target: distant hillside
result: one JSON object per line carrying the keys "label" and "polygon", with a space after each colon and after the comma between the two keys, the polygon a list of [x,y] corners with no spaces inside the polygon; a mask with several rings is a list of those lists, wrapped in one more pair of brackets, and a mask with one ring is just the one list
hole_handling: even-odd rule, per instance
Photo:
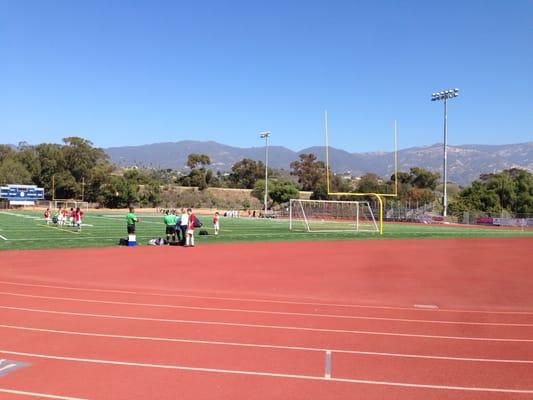
{"label": "distant hillside", "polygon": [[[210,156],[213,167],[219,170],[229,170],[234,163],[243,158],[250,158],[256,160],[264,160],[265,147],[240,148],[225,145],[212,141],[203,142],[197,141],[183,141],[136,146],[116,147],[105,149],[115,163],[125,166],[140,165],[165,168],[184,169],[187,155],[191,153],[202,153]],[[481,173],[491,172],[513,167],[523,168],[533,172],[533,142],[505,145],[474,145],[448,146],[449,180],[463,185],[477,179]],[[382,176],[390,175],[393,170],[393,153],[351,153],[340,149],[330,148],[330,165],[335,172],[349,172],[356,176],[370,171]],[[411,167],[417,166],[440,172],[442,168],[442,143],[429,146],[404,149],[398,152],[399,170],[406,171]],[[269,151],[269,165],[275,168],[289,169],[290,162],[295,161],[300,153],[315,153],[320,160],[324,160],[324,147],[312,147],[296,152],[281,146],[270,146]]]}

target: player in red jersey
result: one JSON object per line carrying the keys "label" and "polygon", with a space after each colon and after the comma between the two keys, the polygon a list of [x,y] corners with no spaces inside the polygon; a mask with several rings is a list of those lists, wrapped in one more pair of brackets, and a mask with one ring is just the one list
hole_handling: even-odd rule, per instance
{"label": "player in red jersey", "polygon": [[188,208],[187,211],[188,217],[189,215],[186,234],[186,238],[185,247],[194,247],[194,231],[196,223],[196,216],[192,213],[192,209]]}
{"label": "player in red jersey", "polygon": [[43,214],[46,221],[46,223],[48,226],[51,220],[51,215],[50,210],[48,207],[44,212],[44,214]]}
{"label": "player in red jersey", "polygon": [[82,222],[83,212],[78,206],[75,211],[75,221],[78,231],[81,231]]}
{"label": "player in red jersey", "polygon": [[69,221],[71,226],[75,226],[76,212],[73,207],[72,209],[71,207],[70,212]]}

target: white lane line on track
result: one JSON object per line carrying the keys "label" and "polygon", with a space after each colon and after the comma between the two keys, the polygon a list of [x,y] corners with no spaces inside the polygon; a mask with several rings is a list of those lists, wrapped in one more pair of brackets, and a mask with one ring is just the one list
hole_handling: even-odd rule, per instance
{"label": "white lane line on track", "polygon": [[326,350],[325,355],[325,365],[324,378],[329,380],[330,379],[331,379],[332,359],[332,353],[330,350]]}
{"label": "white lane line on track", "polygon": [[125,293],[144,296],[171,297],[188,298],[211,300],[236,301],[262,303],[301,305],[322,306],[329,307],[373,309],[412,311],[426,313],[444,313],[448,312],[455,313],[469,313],[492,314],[515,315],[533,315],[533,311],[499,311],[448,309],[423,309],[411,307],[386,306],[368,305],[343,304],[312,302],[260,299],[225,297],[210,296],[190,295],[192,294],[158,293],[131,291],[126,292],[122,290],[73,287],[53,285],[38,284],[4,281],[0,281],[1,284],[21,286],[50,288],[77,291],[98,291],[114,293]]}
{"label": "white lane line on track", "polygon": [[216,341],[170,338],[162,337],[137,336],[109,334],[86,332],[57,330],[7,325],[0,325],[0,328],[60,334],[80,336],[97,337],[149,341],[166,342],[215,345],[241,347],[258,348],[275,349],[295,351],[330,352],[348,354],[406,358],[457,361],[496,363],[527,364],[533,364],[533,360],[501,359],[443,356],[437,356],[397,353],[377,352],[350,350],[330,348],[329,349],[298,346],[290,346],[248,343]]}
{"label": "white lane line on track", "polygon": [[315,328],[277,325],[249,324],[226,322],[211,321],[191,320],[169,319],[144,317],[139,317],[103,314],[83,313],[59,311],[41,309],[0,306],[0,309],[7,309],[21,311],[52,314],[81,316],[99,318],[147,321],[168,323],[225,326],[239,327],[263,329],[270,329],[304,331],[315,332],[340,333],[366,335],[422,338],[433,339],[461,340],[472,341],[516,342],[520,343],[533,343],[533,339],[503,338],[469,337],[434,335],[412,334],[376,331],[352,330],[335,329]]}
{"label": "white lane line on track", "polygon": [[239,370],[221,369],[194,367],[188,367],[179,365],[159,364],[143,363],[119,361],[95,359],[51,355],[10,351],[0,349],[0,353],[14,355],[46,359],[113,365],[166,369],[199,372],[255,376],[306,380],[362,384],[384,386],[416,388],[459,391],[476,392],[512,393],[519,394],[533,394],[533,389],[527,389],[489,388],[423,384],[384,381],[351,379],[345,378],[337,378],[333,377],[327,380],[322,376],[301,375]]}
{"label": "white lane line on track", "polygon": [[364,320],[381,321],[415,323],[437,324],[446,325],[462,325],[485,326],[522,327],[533,327],[533,324],[514,323],[476,322],[462,321],[432,320],[382,317],[354,316],[330,314],[307,313],[272,311],[245,309],[222,308],[160,304],[96,300],[67,297],[47,296],[5,292],[0,291],[0,295],[53,300],[76,302],[99,304],[120,305],[142,307],[180,309],[223,312],[257,314],[292,316],[317,317],[319,318],[342,319]]}
{"label": "white lane line on track", "polygon": [[4,388],[0,388],[0,393],[5,393],[24,396],[30,396],[34,397],[51,399],[62,400],[87,400],[80,398],[76,397],[72,397],[57,395],[48,394],[32,392],[24,391],[17,390]]}

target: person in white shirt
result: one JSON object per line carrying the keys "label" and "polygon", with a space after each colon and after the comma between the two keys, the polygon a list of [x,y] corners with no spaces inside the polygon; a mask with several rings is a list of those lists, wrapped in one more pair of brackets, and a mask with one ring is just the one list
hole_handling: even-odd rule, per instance
{"label": "person in white shirt", "polygon": [[181,212],[180,228],[181,232],[181,239],[182,245],[185,245],[187,229],[189,220],[189,214],[188,214],[186,209],[182,207]]}
{"label": "person in white shirt", "polygon": [[218,211],[216,211],[213,220],[214,234],[218,236],[220,228],[219,221],[220,216]]}

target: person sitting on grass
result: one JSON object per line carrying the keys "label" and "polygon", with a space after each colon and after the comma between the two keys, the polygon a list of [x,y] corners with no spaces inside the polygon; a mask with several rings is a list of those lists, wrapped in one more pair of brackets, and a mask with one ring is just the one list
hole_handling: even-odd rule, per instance
{"label": "person sitting on grass", "polygon": [[128,235],[134,235],[136,231],[136,223],[140,221],[138,217],[135,214],[135,212],[134,207],[130,207],[126,218],[127,224],[127,231]]}
{"label": "person sitting on grass", "polygon": [[194,241],[194,231],[196,223],[196,216],[192,213],[192,209],[188,208],[187,211],[188,219],[188,223],[186,233],[186,240],[185,247],[193,247],[195,246]]}
{"label": "person sitting on grass", "polygon": [[176,240],[176,221],[177,219],[175,213],[174,215],[174,211],[170,212],[166,210],[164,218],[164,222],[166,227],[166,238],[167,242],[170,242],[170,238],[172,235],[172,241],[175,242]]}

